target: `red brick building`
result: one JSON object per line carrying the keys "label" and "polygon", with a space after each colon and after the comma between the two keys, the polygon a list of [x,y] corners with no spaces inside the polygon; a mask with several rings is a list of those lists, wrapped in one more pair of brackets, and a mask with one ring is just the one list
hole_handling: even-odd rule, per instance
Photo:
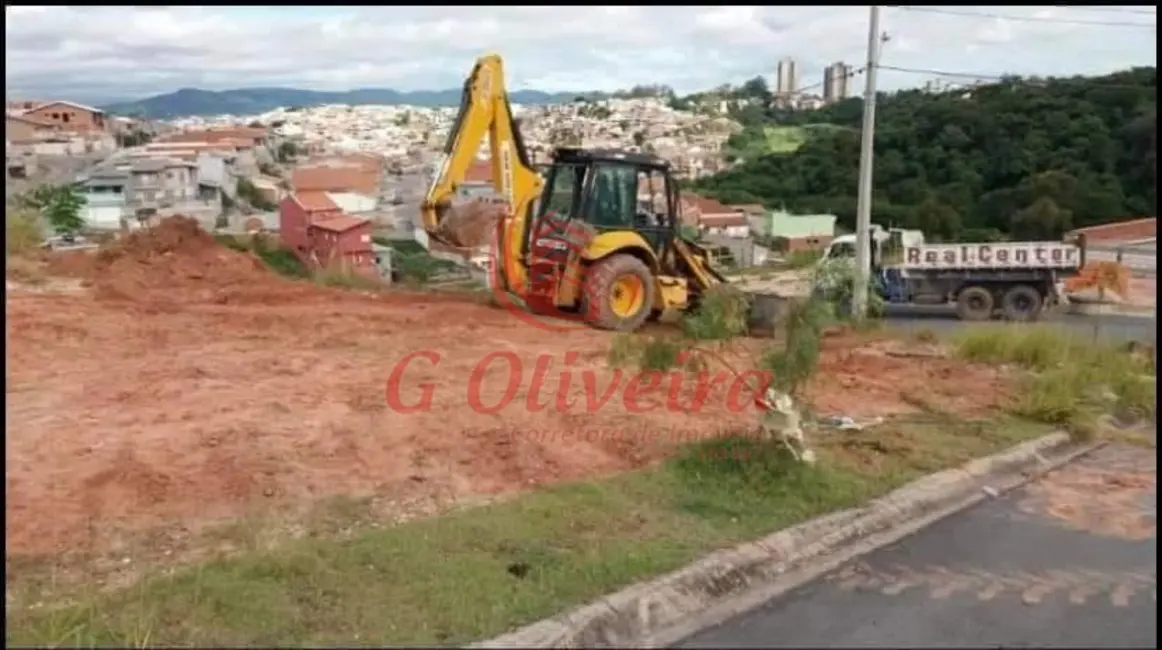
{"label": "red brick building", "polygon": [[372,247],[372,223],[367,220],[345,215],[313,223],[309,226],[310,250],[308,260],[315,268],[342,268],[371,277],[376,277],[378,272]]}
{"label": "red brick building", "polygon": [[64,131],[76,133],[98,133],[105,132],[107,128],[104,112],[92,107],[65,101],[53,101],[37,106],[21,114],[21,117],[29,118],[45,124],[55,125]]}
{"label": "red brick building", "polygon": [[282,242],[313,268],[330,268],[337,264],[356,271],[370,275],[377,274],[371,238],[372,225],[370,221],[346,215],[330,198],[325,191],[291,193],[279,205],[280,235]]}
{"label": "red brick building", "polygon": [[322,191],[304,191],[289,194],[279,205],[280,236],[284,244],[300,255],[305,257],[309,252],[311,242],[308,228],[313,223],[344,216],[343,211]]}

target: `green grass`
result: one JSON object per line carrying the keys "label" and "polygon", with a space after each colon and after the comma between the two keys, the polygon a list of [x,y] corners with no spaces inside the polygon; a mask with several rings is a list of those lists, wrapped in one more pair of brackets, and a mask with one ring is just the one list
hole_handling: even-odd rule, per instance
{"label": "green grass", "polygon": [[1129,349],[1074,337],[1064,330],[1048,325],[1010,326],[974,328],[957,339],[957,352],[965,359],[984,363],[1016,365],[1028,372],[1020,391],[1014,396],[1012,412],[1022,417],[1063,427],[1084,438],[1092,435],[1098,417],[1112,411],[1124,419],[1153,421],[1156,417],[1156,373],[1152,354],[1143,354]]}
{"label": "green grass", "polygon": [[766,152],[783,154],[792,153],[808,141],[809,133],[805,128],[797,126],[769,126],[764,128]]}
{"label": "green grass", "polygon": [[[692,446],[661,466],[597,482],[558,486],[489,505],[383,529],[369,529],[370,505],[353,498],[329,504],[304,538],[148,578],[135,586],[107,593],[69,594],[74,602],[63,606],[30,608],[28,602],[51,601],[52,594],[12,588],[20,579],[9,572],[9,591],[19,595],[8,607],[7,644],[64,645],[298,645],[457,644],[488,637],[591,600],[630,583],[673,570],[710,551],[755,538],[824,513],[856,505],[918,475],[994,451],[1044,432],[1043,428],[925,416],[863,432],[842,432],[820,443],[820,464],[815,468],[795,464],[769,444],[746,438],[721,439]],[[354,528],[355,535],[338,539],[330,532]]]}
{"label": "green grass", "polygon": [[310,274],[303,262],[290,250],[261,236],[249,236],[241,237],[220,234],[214,236],[219,243],[233,250],[241,252],[252,252],[256,255],[274,272],[283,276],[298,279],[308,278]]}

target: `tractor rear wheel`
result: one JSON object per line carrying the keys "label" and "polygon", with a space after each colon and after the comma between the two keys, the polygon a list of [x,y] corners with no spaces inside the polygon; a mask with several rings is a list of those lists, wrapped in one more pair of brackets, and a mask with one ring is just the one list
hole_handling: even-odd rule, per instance
{"label": "tractor rear wheel", "polygon": [[616,254],[599,261],[590,267],[585,280],[583,309],[587,322],[598,328],[624,332],[634,331],[640,327],[650,315],[654,300],[655,284],[651,271],[642,261],[631,255]]}

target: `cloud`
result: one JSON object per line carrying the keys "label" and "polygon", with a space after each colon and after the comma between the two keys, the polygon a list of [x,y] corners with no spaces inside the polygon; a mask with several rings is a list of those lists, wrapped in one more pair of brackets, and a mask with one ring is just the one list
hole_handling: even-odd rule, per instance
{"label": "cloud", "polygon": [[[220,89],[254,86],[289,86],[325,90],[377,86],[407,90],[457,87],[475,58],[486,51],[499,51],[508,63],[510,87],[549,90],[611,90],[641,84],[666,83],[684,93],[772,73],[778,59],[791,56],[799,62],[801,84],[817,84],[827,63],[844,60],[858,67],[866,55],[868,9],[861,7],[650,6],[646,7],[90,7],[5,7],[7,93],[35,97],[66,97],[86,101],[139,97],[189,87]],[[882,54],[886,65],[981,74],[1091,74],[1111,71],[1127,64],[1155,65],[1156,35],[1153,29],[943,15],[888,8],[883,12],[883,27],[893,36]],[[957,11],[978,11],[1041,19],[1154,23],[1151,15],[1036,7],[977,8],[956,6]],[[879,81],[887,89],[921,84],[932,76],[885,71]]]}

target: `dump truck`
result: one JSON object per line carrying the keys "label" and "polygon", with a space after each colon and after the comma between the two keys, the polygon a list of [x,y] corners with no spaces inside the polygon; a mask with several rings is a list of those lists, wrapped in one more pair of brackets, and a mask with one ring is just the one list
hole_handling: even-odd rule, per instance
{"label": "dump truck", "polygon": [[[1085,263],[1085,236],[1058,241],[987,242],[965,243],[925,243],[922,232],[902,229],[877,229],[872,232],[870,257],[874,290],[889,304],[954,305],[959,318],[968,321],[981,321],[999,317],[1006,320],[1027,322],[1037,320],[1046,309],[1060,302],[1064,281],[1079,274]],[[855,235],[842,235],[834,239],[825,250],[819,265],[851,264],[855,256],[856,240]],[[819,290],[826,291],[828,287],[820,285]]]}

